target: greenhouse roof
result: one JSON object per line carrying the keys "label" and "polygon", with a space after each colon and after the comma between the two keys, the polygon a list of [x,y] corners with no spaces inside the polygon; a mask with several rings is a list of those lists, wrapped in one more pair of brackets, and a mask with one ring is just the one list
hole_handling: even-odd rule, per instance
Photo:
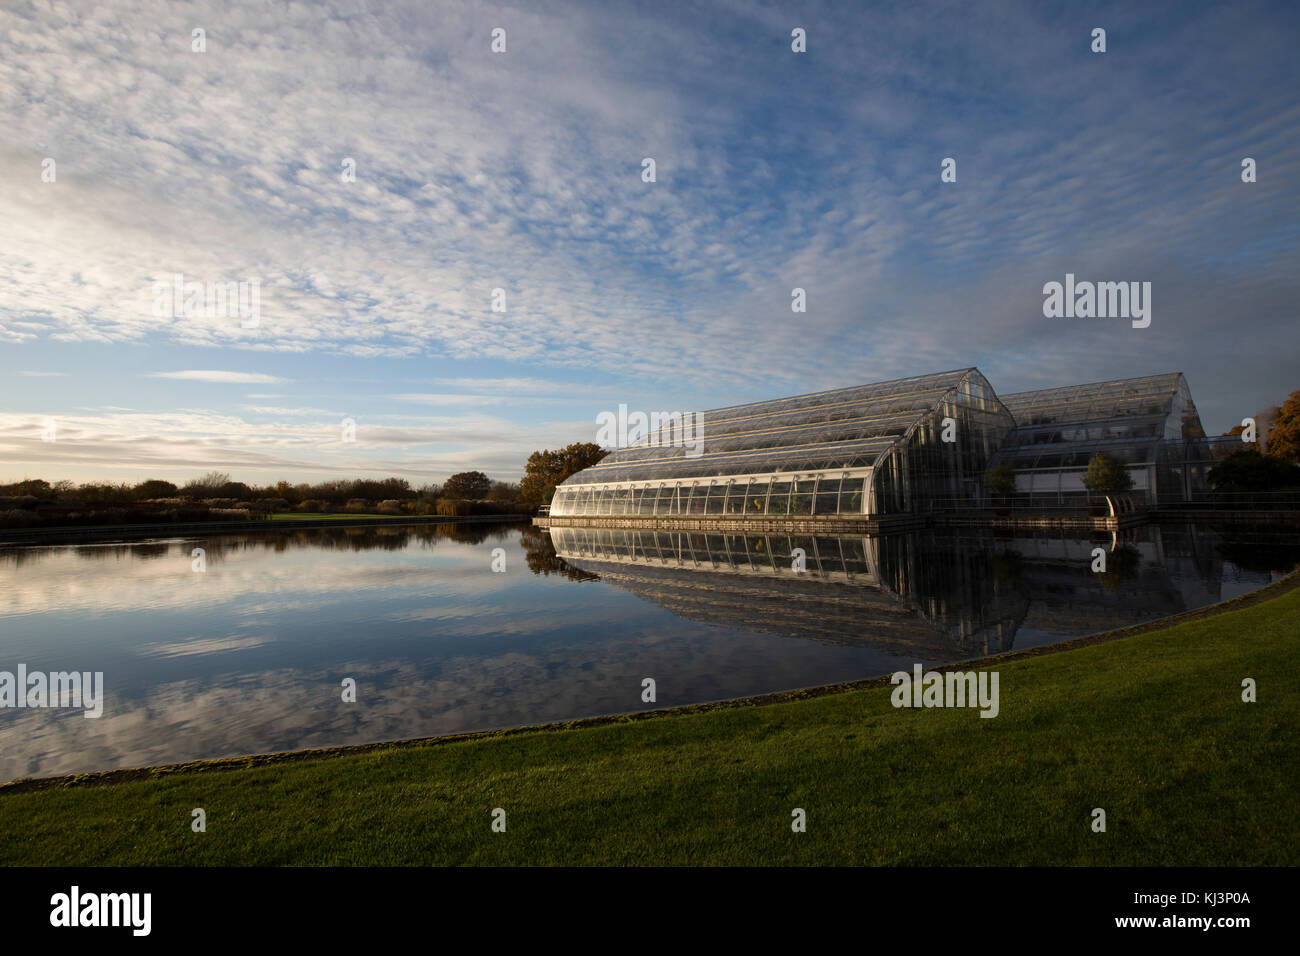
{"label": "greenhouse roof", "polygon": [[1170,414],[1174,398],[1180,387],[1181,372],[1085,385],[1059,387],[999,396],[1020,427],[1053,423],[1071,423],[1133,416]]}
{"label": "greenhouse roof", "polygon": [[659,437],[615,450],[596,465],[572,476],[563,484],[583,484],[654,479],[859,468],[871,466],[949,393],[979,371],[971,368],[710,410],[686,417],[695,423],[701,441],[698,454],[688,454],[689,444],[655,443]]}

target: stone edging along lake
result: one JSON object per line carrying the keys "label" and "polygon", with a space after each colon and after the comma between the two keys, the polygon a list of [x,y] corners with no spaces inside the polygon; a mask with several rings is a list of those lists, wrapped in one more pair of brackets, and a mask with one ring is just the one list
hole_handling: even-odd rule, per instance
{"label": "stone edging along lake", "polygon": [[[889,675],[874,678],[712,702],[492,730],[242,756],[136,768],[129,768],[49,777],[20,779],[0,784],[0,795],[85,786],[109,785],[142,780],[162,780],[172,776],[238,770],[292,761],[317,759],[402,748],[430,746],[540,732],[552,732],[602,726],[734,708],[765,706],[891,685]],[[950,663],[929,669],[935,672],[982,667],[1071,650],[1155,631],[1237,610],[1247,608],[1281,596],[1300,587],[1300,568],[1278,580],[1251,592],[1209,606],[1123,628],[1026,649]]]}

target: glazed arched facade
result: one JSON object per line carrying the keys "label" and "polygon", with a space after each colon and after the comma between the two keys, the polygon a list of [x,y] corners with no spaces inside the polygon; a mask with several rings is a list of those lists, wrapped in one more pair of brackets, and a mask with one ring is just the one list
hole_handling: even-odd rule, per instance
{"label": "glazed arched facade", "polygon": [[638,516],[727,517],[851,516],[904,513],[915,509],[929,496],[978,504],[985,469],[1016,423],[978,369],[968,369],[705,411],[695,416],[698,444],[695,448],[646,441],[616,450],[598,464],[574,475],[558,487],[549,512],[554,516]]}

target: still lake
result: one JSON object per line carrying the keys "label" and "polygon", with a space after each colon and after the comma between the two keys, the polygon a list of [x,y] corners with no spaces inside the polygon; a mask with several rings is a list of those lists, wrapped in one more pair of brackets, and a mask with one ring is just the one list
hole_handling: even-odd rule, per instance
{"label": "still lake", "polygon": [[[276,531],[110,543],[0,547],[0,670],[103,672],[105,709],[96,720],[75,709],[0,708],[0,780],[453,733],[701,702],[850,680],[1052,642],[1179,613],[1259,588],[1300,562],[1296,537],[1164,523],[1096,539],[1051,533],[923,532],[869,538],[540,529],[513,523]],[[642,680],[656,681],[657,702],[642,702]],[[1096,547],[1107,554],[1106,573],[1092,571]],[[356,702],[343,702],[342,684],[356,681]],[[205,570],[194,571],[193,548],[204,548]]]}

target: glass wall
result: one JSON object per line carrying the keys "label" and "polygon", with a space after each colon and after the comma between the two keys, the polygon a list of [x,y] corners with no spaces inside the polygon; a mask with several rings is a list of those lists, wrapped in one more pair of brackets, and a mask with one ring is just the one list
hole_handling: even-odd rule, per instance
{"label": "glass wall", "polygon": [[939,400],[933,410],[918,421],[908,436],[887,454],[876,469],[872,514],[902,513],[930,508],[978,507],[982,502],[983,476],[991,460],[1014,432],[1015,422],[982,375],[974,370],[954,389]]}
{"label": "glass wall", "polygon": [[643,443],[617,450],[561,485],[552,502],[551,515],[663,515],[711,518],[897,514],[988,505],[982,482],[990,464],[1006,462],[1017,471],[1017,491],[1032,496],[1086,496],[1082,476],[1098,451],[1127,463],[1138,498],[1180,500],[1202,493],[1212,454],[1200,445],[1207,441],[1186,380],[1176,374],[1020,393],[1000,399],[976,368],[933,375],[718,409],[690,417],[689,444]]}
{"label": "glass wall", "polygon": [[673,515],[698,517],[819,516],[898,512],[910,509],[913,498],[937,495],[974,500],[982,470],[1015,423],[982,375],[974,368],[951,372],[707,411],[691,417],[693,443],[676,446],[646,442],[617,450],[561,485],[551,504],[551,515]]}
{"label": "glass wall", "polygon": [[863,491],[870,481],[870,470],[780,477],[772,476],[745,477],[716,481],[664,482],[601,486],[559,486],[553,499],[550,513],[554,515],[747,517],[774,515],[860,515],[865,513]]}
{"label": "glass wall", "polygon": [[1141,503],[1182,501],[1203,492],[1205,467],[1204,431],[1184,375],[1173,374],[1013,394],[1002,399],[1019,423],[1012,444],[998,459],[1017,470],[1017,492],[1054,501],[1088,496],[1082,479],[1092,458],[1099,453],[1126,463],[1135,487],[1129,496]]}

